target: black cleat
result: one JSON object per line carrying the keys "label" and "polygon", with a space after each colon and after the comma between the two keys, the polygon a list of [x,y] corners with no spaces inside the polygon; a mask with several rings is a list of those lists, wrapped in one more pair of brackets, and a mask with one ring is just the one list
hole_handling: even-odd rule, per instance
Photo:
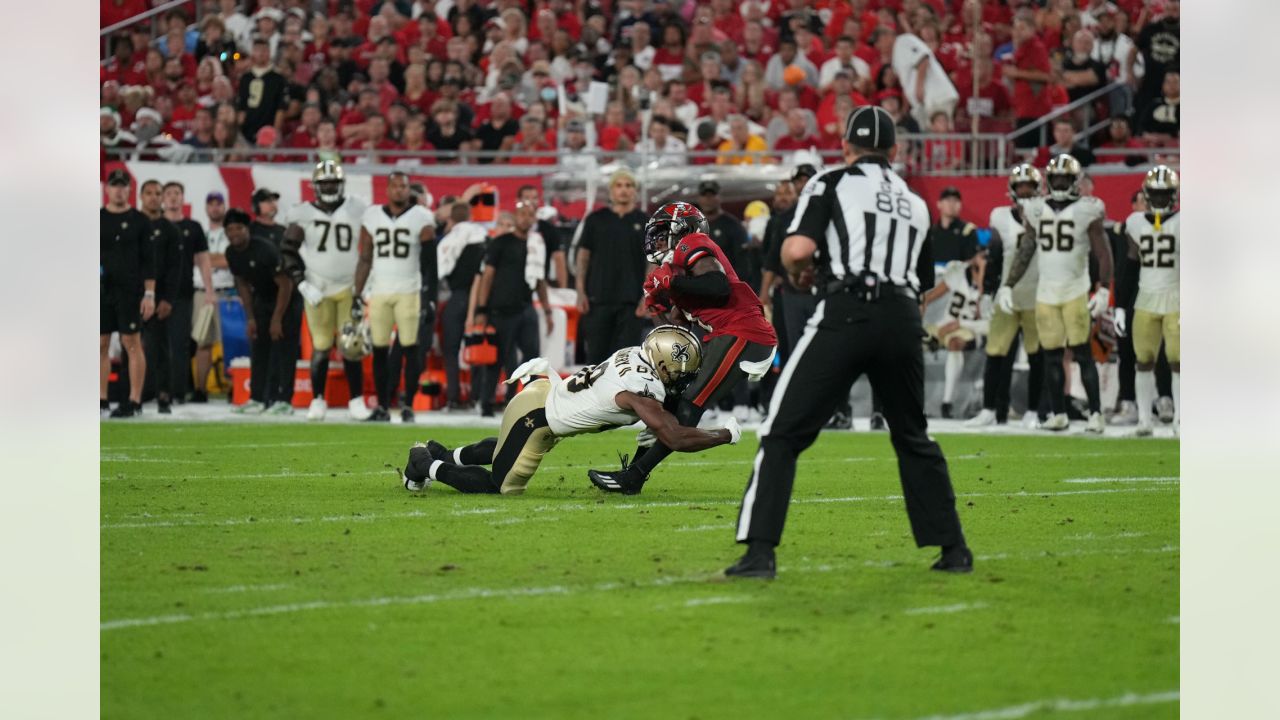
{"label": "black cleat", "polygon": [[620,493],[626,495],[636,495],[640,493],[648,478],[628,464],[628,456],[620,453],[621,469],[616,471],[610,471],[588,470],[588,476],[592,483],[600,490],[611,493]]}
{"label": "black cleat", "polygon": [[453,462],[452,452],[442,444],[433,440],[429,440],[426,444],[426,448],[433,459],[449,462]]}
{"label": "black cleat", "polygon": [[931,570],[954,573],[969,573],[973,571],[973,555],[967,546],[961,545],[944,552],[941,557],[931,566]]}
{"label": "black cleat", "polygon": [[401,408],[401,418],[403,423],[410,424],[415,423],[415,415],[413,410],[408,407]]}
{"label": "black cleat", "polygon": [[426,445],[417,442],[410,450],[406,466],[402,474],[402,481],[405,489],[414,492],[419,492],[428,488],[433,481],[428,474],[430,466],[436,460],[431,455]]}
{"label": "black cleat", "polygon": [[873,413],[870,419],[870,429],[873,431],[883,431],[887,429],[887,423],[882,413],[874,412]]}
{"label": "black cleat", "polygon": [[940,413],[942,419],[953,419],[953,403],[945,402],[941,404]]}
{"label": "black cleat", "polygon": [[836,429],[847,430],[852,428],[852,413],[843,409],[837,409],[825,426],[826,429]]}
{"label": "black cleat", "polygon": [[118,419],[134,417],[141,414],[141,408],[140,404],[125,400],[118,405],[117,408],[110,413],[110,418],[114,418]]}
{"label": "black cleat", "polygon": [[366,420],[368,422],[390,422],[390,415],[388,411],[385,407],[379,406],[374,409]]}
{"label": "black cleat", "polygon": [[168,415],[172,414],[171,401],[167,399],[161,399],[157,401],[157,414]]}
{"label": "black cleat", "polygon": [[772,579],[776,578],[776,559],[773,550],[748,550],[736,563],[725,570],[723,575],[730,577]]}
{"label": "black cleat", "polygon": [[208,396],[207,392],[201,391],[193,391],[188,402],[195,404],[204,404],[208,403]]}

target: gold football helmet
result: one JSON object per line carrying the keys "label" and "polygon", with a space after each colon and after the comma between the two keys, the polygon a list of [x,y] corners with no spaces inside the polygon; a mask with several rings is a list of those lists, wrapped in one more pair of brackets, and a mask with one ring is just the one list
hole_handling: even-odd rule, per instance
{"label": "gold football helmet", "polygon": [[1052,199],[1061,201],[1074,200],[1080,197],[1080,181],[1083,174],[1082,168],[1078,160],[1067,154],[1060,154],[1053,158],[1048,164],[1044,172],[1048,194]]}
{"label": "gold football helmet", "polygon": [[655,370],[662,383],[670,388],[683,379],[696,375],[702,363],[702,351],[701,344],[696,335],[686,328],[676,325],[661,325],[650,332],[641,345],[642,352],[648,362]]}
{"label": "gold football helmet", "polygon": [[345,181],[344,172],[340,164],[333,160],[321,160],[314,168],[312,178],[312,185],[317,199],[321,202],[333,205],[340,204],[344,200]]}
{"label": "gold football helmet", "polygon": [[1142,191],[1149,209],[1152,213],[1167,214],[1171,212],[1177,203],[1180,184],[1178,173],[1164,164],[1153,167],[1146,175],[1142,187]]}
{"label": "gold football helmet", "polygon": [[1042,173],[1030,163],[1022,163],[1012,168],[1008,181],[1008,194],[1011,200],[1019,204],[1024,200],[1034,197],[1039,194],[1042,182]]}
{"label": "gold football helmet", "polygon": [[339,350],[345,360],[354,361],[359,361],[372,352],[372,343],[371,330],[368,323],[356,323],[349,320],[342,325],[338,341]]}

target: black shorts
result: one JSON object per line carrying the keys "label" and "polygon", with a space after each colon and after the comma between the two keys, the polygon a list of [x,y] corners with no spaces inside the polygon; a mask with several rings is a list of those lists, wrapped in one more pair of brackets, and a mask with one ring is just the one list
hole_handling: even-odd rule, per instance
{"label": "black shorts", "polygon": [[683,398],[700,408],[711,407],[734,388],[747,375],[738,364],[743,361],[759,362],[767,358],[775,351],[775,346],[756,343],[736,336],[727,335],[714,338],[704,344],[702,362],[697,376],[683,393]]}
{"label": "black shorts", "polygon": [[101,298],[100,305],[100,335],[108,335],[114,332],[118,332],[123,335],[140,333],[142,325],[140,306],[142,295],[122,299],[112,295],[108,295]]}

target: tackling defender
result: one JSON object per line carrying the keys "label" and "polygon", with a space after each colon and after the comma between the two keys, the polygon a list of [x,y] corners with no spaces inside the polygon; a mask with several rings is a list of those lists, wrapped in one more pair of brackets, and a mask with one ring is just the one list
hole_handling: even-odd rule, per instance
{"label": "tackling defender", "polygon": [[954,260],[946,263],[938,281],[921,299],[924,307],[923,324],[925,331],[947,352],[944,369],[944,389],[940,415],[944,419],[951,419],[955,388],[964,369],[964,348],[981,334],[985,334],[988,323],[980,318],[978,303],[982,293],[969,276],[971,269],[979,275],[984,262],[980,253],[969,262]]}
{"label": "tackling defender", "polygon": [[[695,325],[705,332],[705,360],[693,381],[670,404],[680,425],[696,427],[707,407],[712,407],[746,377],[756,381],[770,369],[778,341],[773,327],[766,319],[758,297],[748,284],[740,280],[725,254],[708,235],[709,225],[702,212],[688,202],[673,202],[659,208],[645,226],[644,252],[649,261],[659,266],[645,282],[645,304],[652,313],[672,323]],[[642,433],[634,462],[614,472],[588,470],[589,480],[602,491],[638,495],[653,469],[674,450],[665,443]]]}
{"label": "tackling defender", "polygon": [[388,367],[393,325],[403,351],[406,401],[401,410],[402,422],[414,422],[412,403],[417,391],[421,367],[421,356],[417,351],[421,304],[421,291],[425,282],[429,297],[436,297],[435,247],[422,249],[435,238],[435,219],[433,213],[425,207],[412,201],[408,174],[396,170],[387,177],[387,204],[372,206],[364,213],[360,237],[359,258],[355,273],[355,295],[351,312],[353,321],[359,324],[364,318],[363,294],[372,270],[368,315],[373,347],[373,370],[378,406],[367,419],[371,421],[388,422],[391,393],[395,390],[398,373]]}
{"label": "tackling defender", "polygon": [[1141,187],[1149,212],[1135,212],[1125,222],[1124,226],[1128,241],[1128,258],[1136,262],[1128,262],[1117,286],[1118,300],[1115,312],[1115,325],[1118,335],[1126,332],[1128,308],[1133,308],[1132,329],[1136,367],[1135,392],[1139,418],[1135,436],[1152,435],[1152,406],[1156,393],[1154,369],[1162,340],[1171,369],[1175,433],[1180,420],[1180,219],[1176,208],[1180,181],[1177,173],[1165,165],[1159,165],[1148,172]]}
{"label": "tackling defender", "polygon": [[[518,368],[507,382],[515,382],[539,373],[548,375],[531,382],[505,407],[499,436],[451,450],[434,441],[412,447],[402,479],[407,490],[421,491],[437,479],[461,492],[512,495],[522,494],[545,454],[562,438],[589,432],[598,432],[642,421],[666,446],[686,453],[737,442],[742,434],[735,419],[729,416],[724,428],[708,431],[683,426],[661,406],[668,392],[698,370],[703,358],[700,343],[692,332],[679,326],[661,326],[652,331],[640,346],[624,347],[602,363],[586,367],[567,380],[561,380],[541,357],[530,361]],[[480,466],[492,464],[492,471]]]}
{"label": "tackling defender", "polygon": [[[1012,285],[1013,311],[1009,312],[997,307],[993,308],[986,348],[987,357],[984,375],[983,410],[965,424],[971,428],[1005,423],[1007,419],[1013,359],[1008,354],[1020,329],[1030,365],[1027,396],[1027,418],[1036,418],[1043,381],[1043,361],[1035,317],[1038,265],[1030,265],[1017,283]],[[1012,258],[1025,233],[1022,205],[1039,195],[1043,175],[1033,165],[1023,163],[1014,167],[1008,180],[1008,193],[1012,204],[992,209],[989,222],[990,230],[988,277],[997,281],[987,287],[994,290],[1007,282],[1013,263],[1004,261],[1006,256]]]}
{"label": "tackling defender", "polygon": [[[1100,316],[1108,307],[1114,262],[1104,228],[1105,206],[1096,197],[1082,197],[1079,188],[1082,172],[1079,161],[1065,153],[1052,159],[1044,172],[1049,198],[1027,202],[1022,208],[1028,233],[1021,239],[1009,273],[996,295],[996,306],[1004,313],[1015,313],[1013,289],[1023,277],[1038,249],[1039,280],[1036,295],[1036,324],[1044,359],[1051,415],[1040,427],[1058,432],[1070,426],[1066,411],[1064,349],[1070,347],[1088,397],[1089,415],[1085,431],[1101,434],[1106,426],[1101,412],[1099,378],[1089,345],[1091,319]],[[1100,286],[1090,298],[1089,251],[1097,261]]]}
{"label": "tackling defender", "polygon": [[[334,160],[324,160],[314,167],[312,181],[316,201],[296,204],[287,214],[282,253],[304,272],[297,288],[305,300],[304,309],[313,347],[310,368],[313,398],[307,414],[307,420],[318,421],[323,419],[328,408],[325,397],[331,350],[335,338],[350,315],[353,302],[352,292],[358,260],[357,240],[366,206],[362,201],[345,195],[345,182],[343,168]],[[363,397],[363,369],[358,357],[351,357],[344,343],[343,369],[350,389],[349,413],[353,420],[366,420],[370,414]]]}

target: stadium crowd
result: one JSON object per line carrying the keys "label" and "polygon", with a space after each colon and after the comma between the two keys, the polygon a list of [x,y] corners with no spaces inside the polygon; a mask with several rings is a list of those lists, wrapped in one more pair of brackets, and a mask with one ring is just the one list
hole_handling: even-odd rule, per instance
{"label": "stadium crowd", "polygon": [[[770,161],[798,149],[837,150],[844,119],[857,106],[876,103],[893,113],[901,133],[1010,132],[1098,89],[1120,83],[1098,100],[1064,117],[1052,133],[1028,132],[1016,138],[1019,148],[1057,152],[1064,144],[1086,164],[1110,151],[1176,145],[1179,125],[1179,0],[818,0],[765,0],[690,2],[547,0],[532,2],[324,0],[202,0],[166,12],[154,33],[151,21],[128,25],[104,38],[107,55],[101,67],[101,140],[104,154],[174,161],[228,161],[288,161],[281,148],[314,153],[294,159],[417,164],[460,161],[556,164],[556,153],[593,151],[606,159],[647,151],[658,164],[749,164]],[[938,139],[924,148],[931,167],[954,167],[964,163],[964,143]],[[148,9],[148,0],[101,0],[104,28]],[[1103,117],[1117,120],[1077,142],[1075,135]],[[503,157],[466,154],[513,150]]]}

